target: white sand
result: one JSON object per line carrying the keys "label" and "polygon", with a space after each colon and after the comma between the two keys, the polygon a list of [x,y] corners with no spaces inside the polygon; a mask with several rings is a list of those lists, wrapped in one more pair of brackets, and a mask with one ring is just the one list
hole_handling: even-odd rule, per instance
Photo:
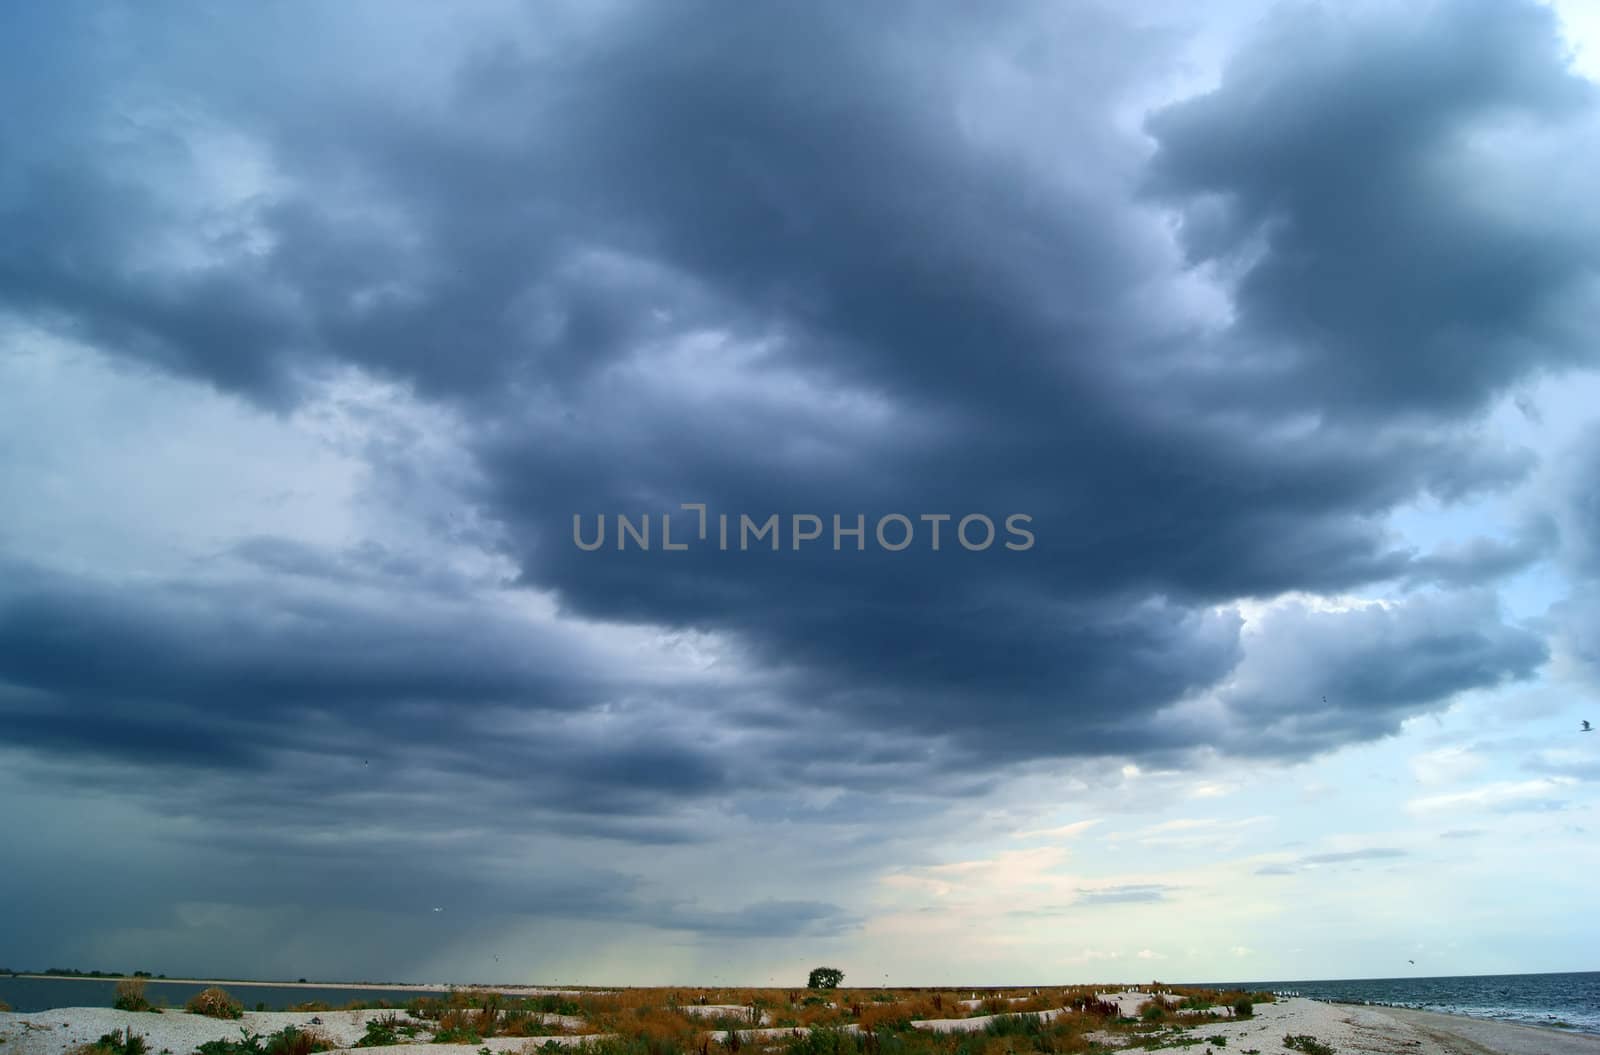
{"label": "white sand", "polygon": [[[0,1036],[5,1036],[4,1055],[59,1055],[75,1046],[95,1041],[102,1035],[125,1028],[146,1036],[151,1055],[168,1048],[176,1055],[187,1055],[203,1042],[219,1039],[239,1039],[241,1028],[260,1034],[272,1033],[290,1024],[318,1030],[340,1045],[352,1045],[364,1035],[366,1020],[390,1013],[382,1011],[246,1012],[240,1020],[225,1020],[175,1011],[156,1013],[122,1011],[99,1007],[76,1007],[32,1013],[0,1013]],[[323,1020],[320,1026],[310,1024],[313,1017]]]}
{"label": "white sand", "polygon": [[[737,1018],[743,1021],[748,1021],[751,1008],[745,1005],[711,1004],[680,1004],[677,1009],[687,1015],[710,1018],[725,1017]],[[773,1016],[763,1011],[760,1018],[760,1025],[770,1025]]]}
{"label": "white sand", "polygon": [[[1203,1045],[1185,1047],[1178,1045],[1152,1049],[1158,1051],[1183,1051],[1191,1055],[1240,1055],[1253,1049],[1264,1055],[1296,1055],[1281,1044],[1284,1035],[1308,1035],[1331,1046],[1341,1055],[1354,1052],[1404,1055],[1600,1055],[1600,1037],[1447,1015],[1392,1011],[1386,1008],[1329,1004],[1304,998],[1291,998],[1255,1005],[1254,1017],[1202,1024],[1183,1029],[1182,1037],[1226,1037],[1226,1047]],[[1427,1028],[1419,1028],[1419,1015],[1428,1022]]]}
{"label": "white sand", "polygon": [[[103,1035],[126,1027],[146,1037],[150,1055],[158,1055],[164,1048],[176,1055],[190,1055],[201,1043],[221,1039],[240,1039],[242,1029],[265,1035],[291,1025],[317,1030],[346,1051],[364,1035],[367,1021],[396,1012],[378,1010],[303,1012],[246,1012],[240,1020],[223,1020],[173,1010],[158,1014],[93,1007],[76,1007],[32,1013],[0,1013],[0,1037],[5,1038],[0,1055],[61,1055],[81,1044],[93,1042]],[[365,1055],[380,1051],[386,1055],[415,1055],[419,1052],[435,1055],[476,1051],[484,1045],[497,1052],[518,1052],[552,1039],[561,1044],[579,1042],[586,1038],[568,1036],[547,1038],[491,1037],[479,1044],[455,1045],[423,1043],[388,1046],[376,1049],[358,1049]],[[544,1015],[545,1022],[581,1026],[581,1018]],[[432,1024],[418,1022],[426,1031]],[[399,1014],[401,1022],[412,1021]]]}
{"label": "white sand", "polygon": [[1493,1021],[1407,1009],[1362,1008],[1408,1027],[1445,1052],[1463,1052],[1476,1055],[1483,1050],[1512,1055],[1593,1055],[1600,1052],[1600,1036],[1506,1022]]}

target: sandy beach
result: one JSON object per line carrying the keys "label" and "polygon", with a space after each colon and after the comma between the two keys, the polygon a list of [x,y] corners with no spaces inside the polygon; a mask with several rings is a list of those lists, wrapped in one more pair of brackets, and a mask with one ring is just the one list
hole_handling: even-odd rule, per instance
{"label": "sandy beach", "polygon": [[[1225,1037],[1227,1047],[1206,1046],[1215,1055],[1225,1052],[1258,1050],[1262,1055],[1293,1055],[1282,1043],[1284,1035],[1313,1037],[1339,1052],[1364,1052],[1404,1055],[1600,1055],[1600,1036],[1436,1013],[1327,1003],[1303,998],[1292,998],[1257,1006],[1253,1018],[1203,1025],[1197,1030],[1202,1037]],[[1175,1044],[1151,1049],[1162,1051],[1195,1050]]]}
{"label": "sandy beach", "polygon": [[[1286,1036],[1310,1036],[1338,1051],[1405,1055],[1600,1055],[1600,1036],[1428,1012],[1326,1003],[1302,997],[1257,1005],[1255,1015],[1169,1031],[1144,1050],[1194,1052],[1198,1047],[1212,1055],[1292,1055],[1282,1042]],[[374,1010],[306,1012],[248,1012],[234,1022],[174,1011],[157,1014],[121,1011],[100,1007],[71,1007],[33,1013],[0,1013],[0,1050],[6,1055],[62,1055],[111,1031],[129,1028],[146,1037],[151,1054],[187,1055],[207,1040],[238,1039],[241,1029],[267,1035],[289,1025],[315,1027],[346,1052],[363,1036],[366,1022],[382,1013]],[[475,1044],[405,1044],[381,1049],[393,1055],[464,1055],[486,1047],[496,1053],[527,1053],[552,1039],[564,1045],[578,1045],[591,1038],[572,1036],[553,1038],[492,1037]],[[984,1029],[994,1016],[916,1021],[916,1028],[942,1032],[970,1032]],[[1101,998],[1116,1002],[1126,1014],[1133,1014],[1152,994],[1132,991],[1102,993]],[[746,1039],[771,1038],[792,1032],[786,1028],[740,1031]],[[1091,1038],[1116,1048],[1128,1045],[1129,1035],[1109,1033]]]}
{"label": "sandy beach", "polygon": [[1590,1055],[1600,1051],[1600,1036],[1532,1026],[1417,1010],[1384,1008],[1372,1010],[1391,1020],[1402,1023],[1437,1044],[1440,1051],[1473,1055],[1486,1051],[1516,1055]]}
{"label": "sandy beach", "polygon": [[[76,1007],[29,1013],[0,1013],[0,1050],[6,1055],[60,1055],[116,1030],[129,1029],[145,1036],[151,1055],[167,1050],[177,1055],[186,1055],[208,1040],[238,1040],[242,1030],[265,1035],[289,1026],[313,1028],[340,1046],[337,1051],[360,1050],[353,1047],[364,1034],[367,1021],[388,1013],[376,1010],[303,1012],[245,1012],[239,1020],[223,1020],[174,1010],[158,1014],[93,1007]],[[407,1044],[387,1046],[379,1050],[396,1055],[407,1055],[413,1049],[433,1053],[474,1052],[485,1046],[496,1052],[515,1052],[553,1040],[563,1044],[580,1042],[586,1038],[573,1036],[547,1038],[491,1037],[475,1044]]]}

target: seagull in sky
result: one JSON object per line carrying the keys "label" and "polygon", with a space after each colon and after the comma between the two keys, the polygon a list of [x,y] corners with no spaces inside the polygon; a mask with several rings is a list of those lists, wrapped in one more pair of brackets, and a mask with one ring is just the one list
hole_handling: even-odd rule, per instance
{"label": "seagull in sky", "polygon": [[1581,720],[1580,732],[1589,732],[1594,731],[1592,726],[1589,720]]}

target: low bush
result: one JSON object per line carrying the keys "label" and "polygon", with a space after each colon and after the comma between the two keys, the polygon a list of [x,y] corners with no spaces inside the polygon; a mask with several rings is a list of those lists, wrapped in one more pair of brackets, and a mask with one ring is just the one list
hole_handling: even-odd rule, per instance
{"label": "low bush", "polygon": [[103,1035],[95,1043],[82,1045],[72,1050],[71,1055],[145,1055],[148,1050],[145,1036],[133,1033],[130,1028]]}
{"label": "low bush", "polygon": [[788,1038],[783,1055],[857,1055],[862,1049],[863,1040],[860,1034],[846,1032],[832,1027],[822,1027]]}
{"label": "low bush", "polygon": [[197,994],[186,1003],[185,1007],[188,1012],[221,1019],[237,1019],[243,1016],[243,1006],[221,987],[210,987]]}
{"label": "low bush", "polygon": [[365,1035],[353,1046],[360,1047],[387,1046],[403,1043],[415,1038],[419,1031],[419,1027],[412,1023],[402,1022],[394,1013],[370,1019],[365,1023]]}
{"label": "low bush", "polygon": [[984,1032],[991,1037],[1030,1036],[1039,1036],[1045,1032],[1045,1022],[1038,1014],[1021,1013],[996,1015],[986,1024]]}
{"label": "low bush", "polygon": [[113,1009],[135,1012],[157,1011],[146,996],[144,978],[123,978],[116,983]]}
{"label": "low bush", "polygon": [[1303,1052],[1307,1055],[1334,1055],[1335,1049],[1330,1045],[1320,1041],[1309,1035],[1295,1035],[1285,1034],[1282,1040],[1282,1045],[1286,1048]]}
{"label": "low bush", "polygon": [[441,1044],[455,1044],[466,1043],[481,1044],[483,1037],[464,1026],[455,1026],[442,1028],[434,1033],[433,1042]]}
{"label": "low bush", "polygon": [[502,1036],[543,1037],[562,1035],[565,1031],[561,1027],[545,1024],[541,1013],[518,1008],[502,1012],[498,1032]]}
{"label": "low bush", "polygon": [[241,1029],[241,1040],[215,1040],[202,1043],[197,1049],[198,1055],[307,1055],[330,1050],[336,1046],[331,1040],[317,1031],[293,1026],[287,1026],[277,1032],[265,1036]]}
{"label": "low bush", "polygon": [[1248,999],[1241,999],[1233,1004],[1233,1010],[1236,1017],[1245,1018],[1253,1017],[1253,1002]]}

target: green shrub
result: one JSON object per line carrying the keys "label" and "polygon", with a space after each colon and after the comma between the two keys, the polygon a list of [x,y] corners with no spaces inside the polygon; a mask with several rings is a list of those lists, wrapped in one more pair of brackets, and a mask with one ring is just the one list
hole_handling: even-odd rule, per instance
{"label": "green shrub", "polygon": [[145,982],[143,978],[123,978],[116,983],[113,1009],[135,1012],[157,1011],[145,995]]}
{"label": "green shrub", "polygon": [[1226,1047],[1227,1043],[1227,1037],[1220,1035],[1215,1035],[1210,1037],[1206,1038],[1208,1043],[1214,1044],[1218,1047]]}
{"label": "green shrub", "polygon": [[811,989],[835,989],[841,984],[845,973],[839,969],[825,966],[815,968],[809,973],[807,987]]}
{"label": "green shrub", "polygon": [[241,1039],[236,1041],[216,1040],[205,1042],[197,1048],[198,1055],[304,1055],[331,1050],[334,1046],[330,1040],[316,1031],[293,1026],[287,1026],[275,1033],[265,1036],[241,1029]]}
{"label": "green shrub", "polygon": [[437,1031],[433,1038],[433,1042],[443,1044],[472,1043],[481,1043],[483,1039],[481,1035],[465,1027],[450,1027]]}
{"label": "green shrub", "polygon": [[332,1049],[334,1044],[318,1032],[293,1026],[288,1026],[269,1037],[266,1049],[268,1055],[310,1055]]}
{"label": "green shrub", "polygon": [[1335,1050],[1332,1046],[1320,1041],[1310,1035],[1293,1035],[1285,1034],[1282,1040],[1282,1045],[1286,1048],[1303,1052],[1307,1055],[1334,1055]]}
{"label": "green shrub", "polygon": [[222,988],[210,987],[197,994],[188,1001],[185,1006],[188,1012],[221,1019],[237,1019],[243,1016],[243,1006]]}
{"label": "green shrub", "polygon": [[1233,1004],[1233,1010],[1236,1017],[1245,1018],[1253,1017],[1253,1002],[1248,999],[1242,999]]}
{"label": "green shrub", "polygon": [[387,1046],[403,1043],[417,1036],[418,1028],[415,1024],[401,1022],[393,1013],[384,1016],[370,1019],[365,1023],[365,1035],[355,1043],[355,1047]]}
{"label": "green shrub", "polygon": [[131,1028],[102,1035],[95,1043],[83,1045],[73,1050],[71,1055],[145,1055],[148,1049],[145,1036],[132,1033]]}
{"label": "green shrub", "polygon": [[250,1032],[246,1029],[241,1028],[241,1040],[233,1041],[219,1039],[205,1042],[196,1047],[197,1055],[264,1055],[261,1036]]}

